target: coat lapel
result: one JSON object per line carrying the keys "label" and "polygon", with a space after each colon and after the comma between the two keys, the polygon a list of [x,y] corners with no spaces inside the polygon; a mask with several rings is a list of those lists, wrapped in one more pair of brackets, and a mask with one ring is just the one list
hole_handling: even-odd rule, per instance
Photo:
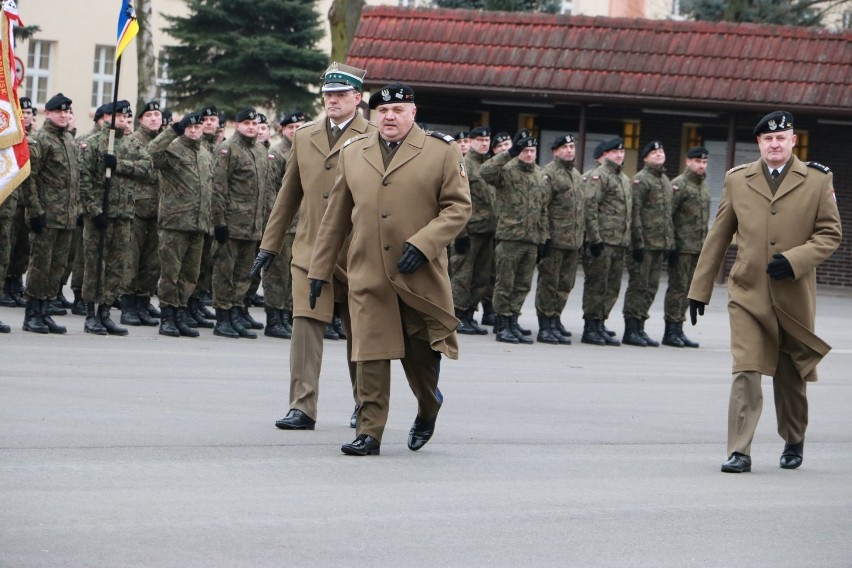
{"label": "coat lapel", "polygon": [[425,143],[425,132],[415,124],[412,128],[412,130],[402,142],[401,146],[396,152],[385,173],[385,177],[411,160],[421,152]]}
{"label": "coat lapel", "polygon": [[792,191],[804,182],[807,174],[807,166],[797,158],[794,158],[793,162],[790,164],[790,168],[783,180],[781,185],[776,192],[775,200],[779,199],[783,196]]}
{"label": "coat lapel", "polygon": [[310,137],[311,143],[320,151],[322,155],[327,157],[331,150],[328,143],[328,137],[326,133],[326,126],[327,118],[324,114],[311,128]]}
{"label": "coat lapel", "polygon": [[762,160],[757,160],[749,165],[745,175],[746,175],[748,187],[765,197],[767,200],[772,201],[773,198],[771,190],[762,172]]}
{"label": "coat lapel", "polygon": [[363,144],[362,148],[364,159],[377,171],[380,176],[384,176],[385,172],[384,167],[381,150],[379,146],[380,142],[378,133],[374,132],[368,137],[358,143]]}

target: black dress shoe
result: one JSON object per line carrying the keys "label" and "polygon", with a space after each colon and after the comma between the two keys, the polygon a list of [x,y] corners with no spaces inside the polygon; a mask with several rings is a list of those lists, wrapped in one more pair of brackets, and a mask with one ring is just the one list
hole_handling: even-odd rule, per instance
{"label": "black dress shoe", "polygon": [[295,409],[291,409],[285,417],[278,420],[275,424],[279,429],[298,430],[314,430],[315,426],[315,421],[299,410]]}
{"label": "black dress shoe", "polygon": [[731,473],[736,473],[751,472],[751,457],[734,451],[726,462],[722,464],[721,469],[722,472]]}
{"label": "black dress shoe", "polygon": [[796,469],[802,464],[803,458],[803,442],[796,444],[786,444],[780,458],[780,467],[784,469]]}
{"label": "black dress shoe", "polygon": [[380,442],[368,435],[362,434],[357,436],[353,442],[341,446],[341,450],[344,454],[357,456],[380,455]]}
{"label": "black dress shoe", "polygon": [[410,430],[408,438],[408,448],[413,451],[417,451],[423,447],[431,438],[434,433],[436,418],[426,421],[417,415]]}
{"label": "black dress shoe", "polygon": [[360,405],[356,405],[350,418],[350,428],[356,428],[357,426],[358,411],[360,410]]}

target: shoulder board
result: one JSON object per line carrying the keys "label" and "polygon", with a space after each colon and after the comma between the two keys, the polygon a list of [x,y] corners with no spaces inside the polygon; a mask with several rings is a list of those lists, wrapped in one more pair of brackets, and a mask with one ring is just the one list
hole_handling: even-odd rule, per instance
{"label": "shoulder board", "polygon": [[314,120],[310,121],[307,121],[297,128],[297,131],[309,126],[316,124],[316,121]]}
{"label": "shoulder board", "polygon": [[365,133],[364,134],[360,134],[349,138],[344,142],[343,147],[347,146],[353,142],[358,140],[363,139],[369,136],[369,134]]}
{"label": "shoulder board", "polygon": [[726,176],[727,175],[734,172],[744,168],[748,166],[750,164],[742,164],[733,168],[732,168],[726,172]]}
{"label": "shoulder board", "polygon": [[809,161],[804,163],[809,167],[817,169],[823,172],[824,173],[830,173],[831,171],[829,167],[817,162],[813,161]]}
{"label": "shoulder board", "polygon": [[436,131],[427,130],[426,133],[429,136],[440,139],[447,143],[451,143],[455,140],[452,136]]}

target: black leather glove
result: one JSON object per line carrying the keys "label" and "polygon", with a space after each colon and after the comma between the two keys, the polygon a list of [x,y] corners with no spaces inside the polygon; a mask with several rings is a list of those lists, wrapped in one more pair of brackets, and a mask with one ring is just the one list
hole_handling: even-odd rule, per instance
{"label": "black leather glove", "polygon": [[103,211],[91,219],[96,228],[100,230],[104,230],[108,227],[109,221],[107,216]]}
{"label": "black leather glove", "polygon": [[698,318],[699,315],[704,316],[704,308],[706,304],[700,301],[692,299],[689,299],[689,303],[690,321],[693,326],[697,324]]}
{"label": "black leather glove", "polygon": [[671,269],[677,266],[679,258],[679,254],[677,249],[673,249],[668,251],[668,255],[667,259],[668,265]]}
{"label": "black leather glove", "polygon": [[463,255],[469,250],[470,246],[470,237],[466,236],[456,238],[454,242],[454,249],[457,254]]}
{"label": "black leather glove", "polygon": [[250,270],[249,275],[252,280],[256,280],[260,279],[262,271],[270,266],[275,257],[272,253],[262,250],[260,250],[257,255],[255,260]]}
{"label": "black leather glove", "polygon": [[229,237],[229,228],[225,225],[221,225],[223,226],[218,226],[214,227],[214,236],[216,241],[220,243],[226,242]]}
{"label": "black leather glove", "polygon": [[406,242],[403,249],[403,253],[397,265],[398,269],[401,274],[409,274],[414,272],[422,266],[426,261],[426,256],[414,246],[407,242]]}
{"label": "black leather glove", "polygon": [[171,127],[179,136],[184,134],[186,128],[191,122],[191,118],[189,114],[186,114],[179,122],[171,124]]}
{"label": "black leather glove", "polygon": [[596,258],[600,257],[604,248],[604,244],[601,242],[596,243],[589,244],[589,251],[592,257]]}
{"label": "black leather glove", "polygon": [[526,146],[524,144],[526,138],[519,138],[508,150],[509,155],[513,158],[517,157],[523,150]]}
{"label": "black leather glove", "polygon": [[35,234],[41,234],[46,226],[46,214],[43,213],[37,216],[29,218],[29,222],[30,230]]}
{"label": "black leather glove", "polygon": [[781,280],[794,277],[793,269],[788,259],[780,253],[775,253],[768,265],[766,271],[773,280]]}
{"label": "black leather glove", "polygon": [[309,305],[311,309],[314,309],[316,304],[316,299],[321,296],[322,289],[326,282],[321,280],[309,278]]}
{"label": "black leather glove", "polygon": [[115,155],[106,153],[102,153],[103,160],[106,167],[115,172],[117,165],[117,159]]}
{"label": "black leather glove", "polygon": [[632,253],[632,257],[633,259],[636,263],[640,263],[643,261],[644,257],[644,249],[639,248],[637,249],[633,249]]}
{"label": "black leather glove", "polygon": [[551,239],[547,239],[544,243],[537,244],[537,250],[536,263],[538,263],[549,255],[550,250],[552,241]]}

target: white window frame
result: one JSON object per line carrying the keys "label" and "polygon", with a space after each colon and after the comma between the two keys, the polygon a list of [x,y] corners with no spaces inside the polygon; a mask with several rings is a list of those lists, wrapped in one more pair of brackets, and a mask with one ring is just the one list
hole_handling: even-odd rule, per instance
{"label": "white window frame", "polygon": [[108,45],[96,45],[94,57],[95,68],[93,69],[92,92],[92,110],[106,103],[112,102],[113,91],[114,87],[114,73],[106,73],[107,62],[112,62],[113,70],[115,65],[115,47]]}
{"label": "white window frame", "polygon": [[[43,105],[47,100],[51,91],[50,76],[50,70],[53,60],[53,49],[55,42],[34,39],[30,40],[27,52],[27,67],[25,71],[24,86],[24,96],[29,97],[32,101],[34,105]],[[47,68],[41,67],[42,56],[45,49],[47,49]],[[42,79],[44,82],[44,90],[39,89]]]}

